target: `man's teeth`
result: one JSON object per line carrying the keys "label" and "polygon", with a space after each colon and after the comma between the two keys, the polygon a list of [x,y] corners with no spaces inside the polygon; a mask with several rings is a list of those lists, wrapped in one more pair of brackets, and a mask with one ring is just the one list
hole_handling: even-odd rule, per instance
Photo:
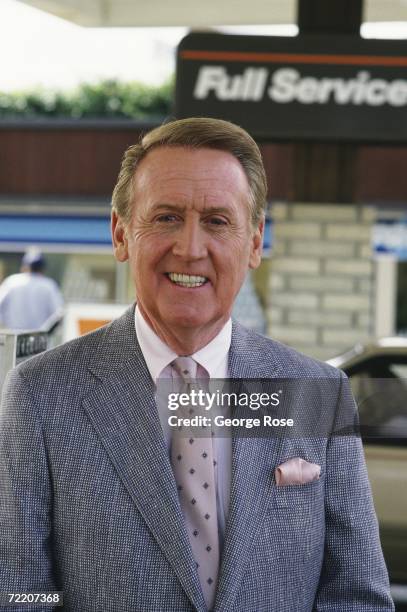
{"label": "man's teeth", "polygon": [[183,287],[191,288],[196,287],[202,286],[207,280],[207,278],[202,276],[192,275],[173,273],[169,273],[168,276],[172,282]]}

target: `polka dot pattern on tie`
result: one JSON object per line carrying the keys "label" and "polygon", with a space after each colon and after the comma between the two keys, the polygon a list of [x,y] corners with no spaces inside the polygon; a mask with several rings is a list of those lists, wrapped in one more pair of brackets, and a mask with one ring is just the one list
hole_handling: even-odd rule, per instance
{"label": "polka dot pattern on tie", "polygon": [[[182,427],[172,429],[171,461],[179,495],[181,508],[184,516],[201,586],[208,609],[212,607],[214,603],[219,569],[219,545],[216,503],[215,472],[216,462],[213,456],[213,448],[212,437],[207,435],[197,435],[197,431],[194,427],[194,434],[188,435],[189,431]],[[197,363],[190,357],[180,357],[174,361],[172,365],[180,378],[180,392],[189,393],[196,379]],[[185,414],[190,415],[193,411],[191,406],[186,406]]]}

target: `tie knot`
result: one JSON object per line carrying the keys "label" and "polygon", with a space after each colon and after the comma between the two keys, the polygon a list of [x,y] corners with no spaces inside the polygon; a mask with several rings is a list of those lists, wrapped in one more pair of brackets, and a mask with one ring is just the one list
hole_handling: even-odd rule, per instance
{"label": "tie knot", "polygon": [[197,369],[197,362],[190,357],[179,357],[173,361],[172,365],[177,372],[182,378],[187,384],[195,379],[196,379]]}

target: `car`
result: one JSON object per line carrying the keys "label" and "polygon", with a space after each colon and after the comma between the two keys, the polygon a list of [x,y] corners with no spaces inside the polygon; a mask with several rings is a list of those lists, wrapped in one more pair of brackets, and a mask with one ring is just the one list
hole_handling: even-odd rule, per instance
{"label": "car", "polygon": [[374,501],[380,527],[382,544],[395,600],[407,602],[407,338],[399,337],[381,338],[367,345],[359,344],[343,354],[327,361],[332,365],[341,369],[347,374],[359,409],[360,428]]}

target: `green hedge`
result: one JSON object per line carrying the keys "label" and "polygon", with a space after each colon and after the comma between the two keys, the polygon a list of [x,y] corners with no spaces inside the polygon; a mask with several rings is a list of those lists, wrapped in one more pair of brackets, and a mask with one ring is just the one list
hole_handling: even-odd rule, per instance
{"label": "green hedge", "polygon": [[163,85],[156,87],[134,82],[125,83],[113,80],[106,80],[96,84],[83,84],[71,92],[54,91],[42,89],[10,93],[0,92],[0,119],[49,117],[64,118],[116,118],[145,119],[157,117],[164,117],[171,113],[174,84],[175,80],[171,79]]}

